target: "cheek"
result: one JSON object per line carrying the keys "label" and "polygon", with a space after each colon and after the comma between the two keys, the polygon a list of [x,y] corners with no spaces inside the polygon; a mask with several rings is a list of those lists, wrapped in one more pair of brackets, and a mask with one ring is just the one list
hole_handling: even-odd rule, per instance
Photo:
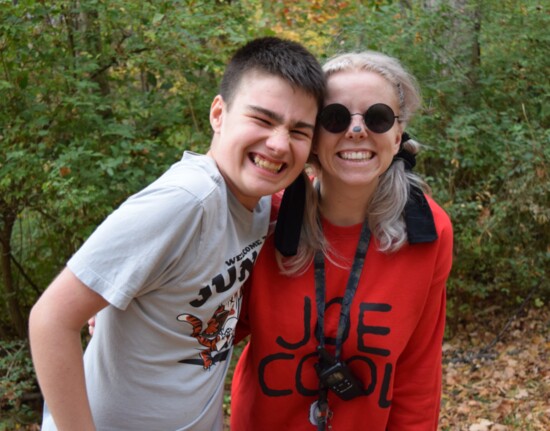
{"label": "cheek", "polygon": [[399,150],[400,142],[393,136],[388,136],[380,135],[377,141],[377,146],[380,152],[393,157]]}
{"label": "cheek", "polygon": [[303,148],[300,148],[298,155],[299,160],[297,161],[302,165],[306,163],[309,156],[310,152],[312,152],[312,147],[308,145],[304,145]]}
{"label": "cheek", "polygon": [[316,129],[316,134],[313,140],[312,149],[311,154],[318,155],[324,151],[330,146],[334,146],[338,139],[337,135],[332,134],[326,131],[322,128]]}
{"label": "cheek", "polygon": [[327,168],[330,164],[330,156],[328,153],[326,143],[325,143],[320,147],[315,155],[315,158],[320,168]]}
{"label": "cheek", "polygon": [[323,139],[319,147],[319,155],[329,160],[334,157],[341,147],[341,143],[345,142],[345,134],[332,134],[327,132],[326,136]]}

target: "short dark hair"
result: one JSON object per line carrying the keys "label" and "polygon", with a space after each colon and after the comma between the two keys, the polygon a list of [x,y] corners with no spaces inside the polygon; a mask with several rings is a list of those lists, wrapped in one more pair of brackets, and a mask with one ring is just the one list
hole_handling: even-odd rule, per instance
{"label": "short dark hair", "polygon": [[323,70],[316,58],[303,46],[296,42],[275,37],[263,37],[252,40],[237,50],[226,67],[221,83],[220,93],[226,103],[230,105],[243,76],[250,71],[256,71],[279,77],[288,82],[291,86],[302,90],[316,99],[320,110],[322,106],[325,92],[325,80]]}

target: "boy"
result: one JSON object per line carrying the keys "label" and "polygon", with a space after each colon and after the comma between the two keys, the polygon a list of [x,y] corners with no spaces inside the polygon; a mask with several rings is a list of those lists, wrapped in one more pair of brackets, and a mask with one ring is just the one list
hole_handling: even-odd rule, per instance
{"label": "boy", "polygon": [[[310,150],[317,112],[322,103],[324,84],[322,70],[313,56],[299,44],[275,38],[261,38],[253,41],[238,50],[230,62],[223,77],[220,92],[212,102],[209,118],[214,134],[207,156],[185,152],[183,158],[155,182],[129,199],[104,222],[73,257],[32,309],[29,323],[32,354],[38,378],[46,403],[43,430],[221,430],[223,386],[241,302],[240,288],[248,276],[267,233],[270,208],[269,196],[290,184],[303,168]],[[94,335],[82,360],[80,331],[90,317],[98,313]]]}

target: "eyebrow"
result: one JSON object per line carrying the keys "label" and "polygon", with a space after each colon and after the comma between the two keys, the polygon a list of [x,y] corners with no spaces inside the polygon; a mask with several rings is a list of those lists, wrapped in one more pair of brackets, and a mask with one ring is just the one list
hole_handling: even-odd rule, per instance
{"label": "eyebrow", "polygon": [[[253,111],[255,111],[264,115],[276,122],[280,124],[284,123],[284,118],[280,115],[270,110],[254,105],[248,105],[247,107]],[[316,126],[305,122],[299,121],[292,125],[297,128],[308,128],[314,130]]]}

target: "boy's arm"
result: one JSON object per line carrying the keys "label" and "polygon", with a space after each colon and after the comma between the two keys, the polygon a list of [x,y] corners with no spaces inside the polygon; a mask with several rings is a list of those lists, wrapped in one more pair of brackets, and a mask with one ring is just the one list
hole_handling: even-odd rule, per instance
{"label": "boy's arm", "polygon": [[86,392],[81,341],[81,329],[89,318],[108,305],[107,301],[80,281],[69,269],[65,268],[42,295],[31,311],[29,322],[29,333],[32,355],[40,387],[59,431],[66,430],[95,430]]}

